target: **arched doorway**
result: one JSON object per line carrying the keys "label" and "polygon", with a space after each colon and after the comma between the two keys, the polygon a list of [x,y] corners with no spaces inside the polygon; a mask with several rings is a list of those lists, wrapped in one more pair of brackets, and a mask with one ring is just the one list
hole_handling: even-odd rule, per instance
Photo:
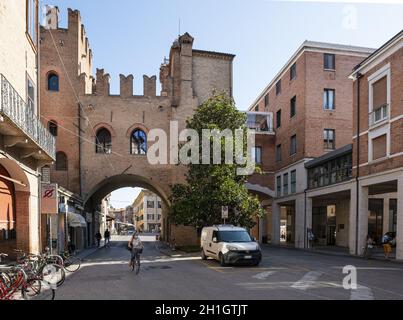
{"label": "arched doorway", "polygon": [[4,166],[0,165],[0,250],[5,251],[5,250],[9,251],[11,247],[15,246],[16,242],[16,197],[14,184],[11,180],[11,176]]}
{"label": "arched doorway", "polygon": [[[170,203],[167,193],[159,184],[144,177],[132,174],[124,174],[107,178],[100,182],[92,188],[89,194],[85,197],[84,206],[86,213],[92,215],[89,219],[86,237],[89,245],[93,245],[93,239],[99,228],[99,221],[97,221],[97,214],[100,210],[100,206],[104,198],[116,190],[129,187],[132,188],[139,188],[150,191],[159,198],[161,203],[156,202],[157,209],[161,209],[161,237],[166,240],[169,238],[170,230],[168,215]],[[135,199],[129,199],[134,202]],[[161,204],[161,208],[157,207]]]}
{"label": "arched doorway", "polygon": [[0,158],[0,251],[8,254],[12,256],[15,255],[14,249],[18,248],[26,252],[31,252],[31,247],[32,241],[30,231],[31,226],[30,221],[30,185],[27,176],[20,166],[13,160],[4,158]]}

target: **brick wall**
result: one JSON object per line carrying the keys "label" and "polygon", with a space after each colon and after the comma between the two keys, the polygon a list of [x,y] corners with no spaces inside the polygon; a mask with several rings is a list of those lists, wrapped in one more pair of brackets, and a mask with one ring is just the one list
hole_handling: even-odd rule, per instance
{"label": "brick wall", "polygon": [[[402,156],[392,157],[383,161],[368,164],[368,154],[369,138],[368,134],[369,124],[369,77],[388,64],[390,64],[391,76],[391,95],[390,118],[388,122],[390,123],[390,152],[392,156],[403,152],[403,119],[397,119],[403,115],[403,92],[401,88],[403,87],[403,49],[400,49],[383,60],[366,72],[360,80],[360,130],[361,134],[360,141],[360,148],[359,152],[360,156],[360,175],[362,176],[394,169],[403,165],[403,160]],[[354,82],[354,110],[353,127],[354,137],[357,133],[357,107],[358,81]],[[355,167],[357,163],[357,139],[354,139],[353,163]],[[354,175],[356,175],[357,170],[354,170]]]}

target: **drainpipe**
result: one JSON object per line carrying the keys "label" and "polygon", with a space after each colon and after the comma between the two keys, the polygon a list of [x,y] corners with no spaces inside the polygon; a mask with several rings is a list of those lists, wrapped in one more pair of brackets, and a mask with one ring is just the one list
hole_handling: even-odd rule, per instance
{"label": "drainpipe", "polygon": [[304,192],[304,225],[304,249],[307,249],[307,189],[305,189]]}
{"label": "drainpipe", "polygon": [[82,177],[81,173],[82,159],[82,154],[81,136],[82,132],[81,119],[81,109],[80,102],[78,102],[78,128],[79,132],[78,137],[79,157],[79,193],[82,198]]}
{"label": "drainpipe", "polygon": [[358,236],[359,230],[359,210],[360,206],[359,203],[360,199],[359,192],[359,187],[360,165],[360,79],[362,76],[362,74],[358,72],[357,75],[357,129],[356,134],[357,138],[357,142],[356,155],[357,153],[356,165],[357,169],[356,170],[356,233],[355,250],[355,254],[358,255],[358,250],[359,250],[358,246],[359,234]]}

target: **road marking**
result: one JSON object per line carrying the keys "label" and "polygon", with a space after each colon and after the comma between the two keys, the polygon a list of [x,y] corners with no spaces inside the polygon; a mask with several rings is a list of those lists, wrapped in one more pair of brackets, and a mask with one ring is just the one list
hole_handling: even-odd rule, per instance
{"label": "road marking", "polygon": [[294,283],[291,287],[295,289],[302,290],[304,291],[308,289],[315,284],[315,282],[318,278],[322,276],[323,273],[319,271],[311,271],[306,274],[298,281]]}
{"label": "road marking", "polygon": [[273,275],[277,273],[277,271],[269,271],[267,272],[263,272],[258,274],[254,276],[253,277],[253,278],[261,280],[264,280]]}
{"label": "road marking", "polygon": [[371,289],[365,286],[358,285],[358,288],[355,290],[351,290],[350,300],[375,300],[373,293]]}
{"label": "road marking", "polygon": [[[403,269],[401,268],[397,268],[379,267],[358,267],[355,269],[360,270],[371,270],[388,271],[403,271]],[[345,267],[331,267],[334,269],[342,269]]]}

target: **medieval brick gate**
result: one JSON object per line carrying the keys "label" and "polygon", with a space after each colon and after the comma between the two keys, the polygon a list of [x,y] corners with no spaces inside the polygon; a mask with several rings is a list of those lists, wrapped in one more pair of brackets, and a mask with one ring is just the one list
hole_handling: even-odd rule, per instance
{"label": "medieval brick gate", "polygon": [[[141,187],[155,192],[163,201],[162,213],[163,219],[162,231],[164,239],[174,238],[177,245],[185,244],[196,241],[196,231],[192,228],[170,226],[168,217],[170,185],[184,181],[185,168],[174,164],[149,164],[146,153],[151,144],[148,135],[151,129],[161,129],[167,134],[168,142],[185,128],[186,122],[193,114],[195,109],[210,96],[214,90],[220,90],[232,95],[232,68],[234,55],[193,49],[194,39],[186,33],[175,40],[170,49],[169,59],[165,59],[160,68],[161,93],[157,95],[157,77],[143,76],[143,92],[140,96],[134,93],[134,76],[120,75],[120,94],[114,95],[110,94],[110,75],[97,68],[96,77],[92,75],[92,54],[79,11],[68,10],[68,29],[58,28],[58,10],[50,12],[48,17],[50,28],[41,28],[41,106],[42,120],[57,137],[57,161],[51,169],[51,180],[71,191],[81,195],[85,204],[85,211],[92,213],[94,217],[101,200],[111,192],[122,187]],[[96,227],[93,223],[90,232],[94,235]],[[168,150],[168,160],[175,155]]]}

